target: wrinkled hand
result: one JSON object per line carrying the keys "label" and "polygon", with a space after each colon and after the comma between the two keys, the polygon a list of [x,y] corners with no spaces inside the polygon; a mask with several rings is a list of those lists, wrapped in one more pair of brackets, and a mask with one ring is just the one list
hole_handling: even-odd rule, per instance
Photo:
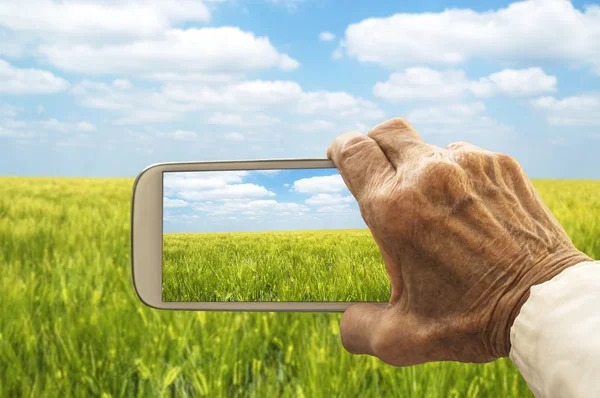
{"label": "wrinkled hand", "polygon": [[391,365],[406,366],[435,361],[488,362],[508,355],[510,350],[510,328],[529,294],[530,287],[545,282],[566,268],[591,259],[576,249],[564,230],[538,195],[522,168],[513,158],[462,142],[451,144],[445,149],[424,143],[419,135],[406,120],[393,119],[377,126],[366,136],[356,132],[345,133],[335,139],[327,151],[349,189],[357,200],[363,217],[381,251],[391,283],[390,303],[352,305],[344,314],[340,323],[342,343],[350,353],[372,355]]}

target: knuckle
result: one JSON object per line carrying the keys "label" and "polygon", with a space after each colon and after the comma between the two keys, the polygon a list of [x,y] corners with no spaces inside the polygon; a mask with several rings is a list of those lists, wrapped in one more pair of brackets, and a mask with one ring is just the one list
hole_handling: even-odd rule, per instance
{"label": "knuckle", "polygon": [[453,162],[445,161],[435,161],[427,163],[423,170],[421,179],[422,183],[430,183],[436,185],[442,182],[455,179],[459,176],[461,171],[461,167],[457,164]]}
{"label": "knuckle", "polygon": [[483,166],[486,161],[486,157],[489,157],[485,153],[478,151],[461,151],[456,153],[452,156],[456,163],[464,169],[468,171],[477,171],[481,170]]}
{"label": "knuckle", "polygon": [[495,154],[495,158],[498,162],[499,166],[503,172],[507,172],[515,174],[520,174],[522,169],[518,162],[512,157],[505,154],[499,153]]}
{"label": "knuckle", "polygon": [[472,145],[464,141],[459,141],[452,143],[447,146],[446,149],[452,150],[461,149],[469,146]]}
{"label": "knuckle", "polygon": [[370,137],[374,137],[380,134],[390,131],[398,131],[413,130],[412,125],[406,120],[402,118],[397,117],[388,120],[375,126],[374,128],[369,131],[368,136]]}
{"label": "knuckle", "polygon": [[411,128],[412,127],[410,123],[405,119],[400,117],[395,117],[390,119],[389,119],[388,123],[395,125],[394,126],[400,127]]}
{"label": "knuckle", "polygon": [[430,204],[437,206],[452,206],[458,199],[468,196],[470,184],[466,173],[461,166],[454,162],[444,161],[439,162],[434,162],[427,166],[422,173],[419,179],[419,190],[428,200]]}
{"label": "knuckle", "polygon": [[361,151],[368,146],[373,145],[373,142],[367,137],[363,135],[352,137],[342,142],[339,147],[339,159],[344,160],[349,159]]}
{"label": "knuckle", "polygon": [[520,165],[515,159],[505,154],[494,154],[495,160],[495,164],[499,171],[499,173],[503,182],[510,190],[514,191],[516,190],[525,192],[530,190],[527,187],[527,182],[528,178],[522,167]]}

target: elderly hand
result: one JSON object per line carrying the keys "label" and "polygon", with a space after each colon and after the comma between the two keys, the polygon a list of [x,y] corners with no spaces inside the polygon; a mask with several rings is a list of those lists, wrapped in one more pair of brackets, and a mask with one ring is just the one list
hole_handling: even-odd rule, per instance
{"label": "elderly hand", "polygon": [[391,283],[390,303],[352,305],[343,315],[340,326],[343,346],[351,353],[372,355],[391,365],[406,366],[435,361],[488,362],[508,355],[510,350],[510,329],[532,286],[547,281],[566,268],[591,259],[575,248],[567,234],[540,198],[520,165],[508,155],[491,152],[467,143],[454,143],[444,149],[426,144],[406,120],[393,119],[377,126],[366,136],[356,132],[345,133],[336,138],[327,151],[352,194],[358,201],[362,215],[381,251]]}

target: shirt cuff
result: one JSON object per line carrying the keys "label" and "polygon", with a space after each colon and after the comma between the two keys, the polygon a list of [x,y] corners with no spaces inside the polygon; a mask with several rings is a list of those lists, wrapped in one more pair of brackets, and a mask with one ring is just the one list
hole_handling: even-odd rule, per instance
{"label": "shirt cuff", "polygon": [[580,263],[566,269],[550,280],[530,288],[530,296],[522,307],[510,330],[511,348],[509,356],[536,397],[600,397],[600,260]]}

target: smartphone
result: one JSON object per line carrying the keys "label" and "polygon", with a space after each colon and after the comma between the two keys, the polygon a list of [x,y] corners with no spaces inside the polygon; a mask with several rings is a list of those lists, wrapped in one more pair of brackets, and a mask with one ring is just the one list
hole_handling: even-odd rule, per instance
{"label": "smartphone", "polygon": [[361,216],[358,204],[347,188],[340,174],[329,159],[283,159],[277,160],[165,163],[151,165],[138,175],[133,188],[131,216],[131,256],[134,287],[141,301],[154,308],[179,310],[256,311],[343,311],[354,302],[386,302],[390,295],[390,284],[383,260],[376,244]]}

